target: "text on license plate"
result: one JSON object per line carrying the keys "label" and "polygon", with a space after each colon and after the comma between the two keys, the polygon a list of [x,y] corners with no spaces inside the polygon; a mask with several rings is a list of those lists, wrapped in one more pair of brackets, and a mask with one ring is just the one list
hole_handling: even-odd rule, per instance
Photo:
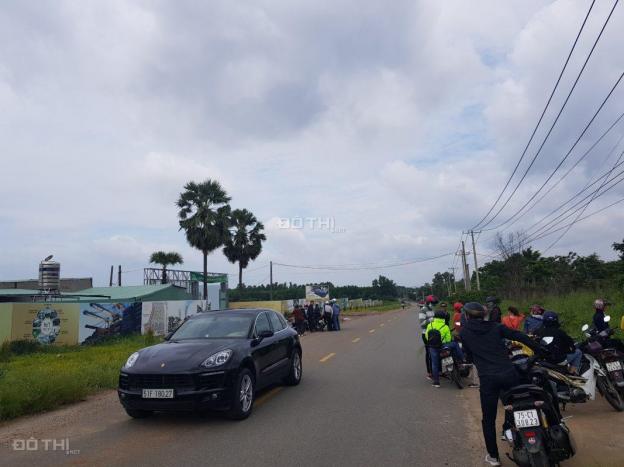
{"label": "text on license plate", "polygon": [[524,428],[531,427],[540,426],[540,422],[537,410],[533,409],[531,410],[515,411],[514,414],[515,424],[517,428]]}
{"label": "text on license plate", "polygon": [[157,399],[170,399],[174,398],[174,389],[142,389],[142,398]]}
{"label": "text on license plate", "polygon": [[451,357],[447,357],[442,360],[442,365],[445,366],[449,366],[453,364],[453,358]]}
{"label": "text on license plate", "polygon": [[606,367],[609,372],[621,370],[622,368],[620,361],[613,361],[611,362],[606,362]]}

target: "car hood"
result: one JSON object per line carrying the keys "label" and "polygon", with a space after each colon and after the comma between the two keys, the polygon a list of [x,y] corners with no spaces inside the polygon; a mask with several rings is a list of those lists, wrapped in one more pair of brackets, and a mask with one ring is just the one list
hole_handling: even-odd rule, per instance
{"label": "car hood", "polygon": [[201,339],[203,340],[173,341],[166,342],[145,348],[139,351],[139,357],[134,365],[128,370],[131,372],[184,372],[198,370],[201,363],[207,358],[217,352],[228,348],[234,350],[231,339]]}

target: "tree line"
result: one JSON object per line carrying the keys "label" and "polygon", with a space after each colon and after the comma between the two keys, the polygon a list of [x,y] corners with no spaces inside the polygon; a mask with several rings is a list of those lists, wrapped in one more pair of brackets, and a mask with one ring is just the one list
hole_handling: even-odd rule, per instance
{"label": "tree line", "polygon": [[[393,300],[402,297],[407,297],[410,292],[414,295],[414,289],[410,290],[405,287],[399,286],[392,280],[382,275],[372,281],[371,286],[359,286],[355,285],[337,286],[330,282],[318,284],[307,284],[310,285],[321,285],[329,287],[331,297],[336,298],[387,300]],[[283,300],[300,299],[305,297],[305,290],[306,284],[298,284],[290,282],[274,283],[272,289],[270,284],[253,286],[245,286],[229,291],[229,297],[230,301],[261,301],[273,299],[274,300]]]}
{"label": "tree line", "polygon": [[496,241],[498,258],[485,263],[479,269],[481,292],[476,292],[476,274],[473,270],[470,281],[472,292],[466,292],[463,281],[458,281],[448,272],[436,272],[431,281],[418,288],[418,296],[433,294],[444,299],[459,298],[482,300],[487,295],[495,295],[515,300],[523,300],[552,295],[562,295],[581,290],[600,292],[606,292],[624,288],[624,240],[620,243],[613,243],[612,248],[619,253],[619,260],[605,261],[595,253],[585,256],[570,251],[567,255],[544,256],[540,251],[524,245],[521,234],[516,233],[504,238],[498,234]]}

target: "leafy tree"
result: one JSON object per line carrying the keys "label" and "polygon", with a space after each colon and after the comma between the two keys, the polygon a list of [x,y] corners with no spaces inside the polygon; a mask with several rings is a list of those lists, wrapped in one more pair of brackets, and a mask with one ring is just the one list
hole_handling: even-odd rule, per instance
{"label": "leafy tree", "polygon": [[612,245],[612,247],[617,253],[618,251],[619,255],[620,259],[624,261],[624,238],[623,241],[620,243],[614,242]]}
{"label": "leafy tree", "polygon": [[384,276],[380,275],[378,279],[374,279],[372,282],[373,292],[375,294],[375,298],[386,299],[391,299],[397,297],[397,287],[395,282],[388,278]]}
{"label": "leafy tree", "polygon": [[230,198],[218,182],[210,179],[201,183],[191,182],[186,184],[176,204],[179,209],[178,213],[180,230],[184,230],[189,244],[203,253],[204,297],[207,297],[207,258],[208,254],[224,245],[229,236],[228,228],[231,209],[229,205]]}
{"label": "leafy tree", "polygon": [[232,211],[230,221],[230,235],[225,242],[224,253],[230,262],[239,264],[239,280],[238,285],[241,289],[243,285],[242,278],[242,270],[248,266],[249,262],[256,259],[262,251],[262,242],[267,239],[263,232],[264,227],[262,223],[258,221],[252,213],[245,209]]}
{"label": "leafy tree", "polygon": [[181,255],[176,252],[171,252],[157,251],[152,253],[150,257],[150,263],[162,265],[162,284],[167,284],[167,266],[172,265],[179,264],[183,264],[183,259]]}

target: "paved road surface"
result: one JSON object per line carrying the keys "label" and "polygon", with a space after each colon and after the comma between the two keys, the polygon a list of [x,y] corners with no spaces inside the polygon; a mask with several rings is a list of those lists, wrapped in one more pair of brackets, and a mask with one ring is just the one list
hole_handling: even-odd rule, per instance
{"label": "paved road surface", "polygon": [[[468,390],[461,392],[447,384],[439,389],[432,388],[424,378],[417,314],[413,309],[380,315],[357,318],[344,323],[344,330],[339,333],[324,333],[304,336],[304,377],[300,386],[271,389],[259,395],[251,418],[242,422],[234,422],[218,417],[160,415],[144,420],[134,420],[127,417],[112,392],[106,392],[87,401],[61,410],[0,425],[0,462],[3,466],[24,465],[77,465],[100,466],[125,465],[172,465],[337,466],[459,466],[482,465],[479,423],[466,408]],[[73,455],[58,452],[19,452],[11,449],[11,439],[31,437],[38,439],[68,438]],[[456,449],[461,444],[469,446],[463,450]]]}

